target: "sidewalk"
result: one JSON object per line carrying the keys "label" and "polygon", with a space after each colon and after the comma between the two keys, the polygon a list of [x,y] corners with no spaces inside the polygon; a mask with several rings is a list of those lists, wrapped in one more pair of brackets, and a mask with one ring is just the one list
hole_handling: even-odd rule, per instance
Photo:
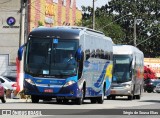
{"label": "sidewalk", "polygon": [[31,99],[28,99],[26,102],[26,99],[13,99],[7,98],[6,101],[6,103],[10,103],[10,102],[14,103],[27,102],[31,102]]}

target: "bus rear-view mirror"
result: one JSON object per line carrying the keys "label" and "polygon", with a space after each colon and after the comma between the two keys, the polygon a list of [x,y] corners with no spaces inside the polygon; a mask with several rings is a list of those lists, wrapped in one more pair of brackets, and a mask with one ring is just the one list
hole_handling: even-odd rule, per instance
{"label": "bus rear-view mirror", "polygon": [[22,59],[24,46],[27,44],[25,44],[23,45],[20,47],[19,46],[18,53],[18,60],[21,61]]}
{"label": "bus rear-view mirror", "polygon": [[82,59],[82,52],[81,48],[78,48],[77,52],[76,53],[75,58],[78,62],[79,61]]}

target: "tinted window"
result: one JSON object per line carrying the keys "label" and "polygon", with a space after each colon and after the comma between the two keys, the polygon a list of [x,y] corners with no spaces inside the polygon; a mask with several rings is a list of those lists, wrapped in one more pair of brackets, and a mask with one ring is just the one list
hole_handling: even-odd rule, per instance
{"label": "tinted window", "polygon": [[16,81],[16,77],[10,76],[3,76],[9,79],[10,80],[15,82]]}

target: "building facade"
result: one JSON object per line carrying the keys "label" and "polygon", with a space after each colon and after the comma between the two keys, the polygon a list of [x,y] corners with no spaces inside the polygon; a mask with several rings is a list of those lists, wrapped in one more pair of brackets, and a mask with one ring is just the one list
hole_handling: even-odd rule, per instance
{"label": "building facade", "polygon": [[28,8],[28,14],[29,12],[28,18],[29,28],[28,26],[28,31],[30,31],[35,28],[42,25],[44,26],[51,27],[55,26],[70,25],[72,26],[79,22],[82,18],[82,13],[81,11],[77,9],[76,4],[76,0],[35,0],[29,0],[29,4],[30,4]]}
{"label": "building facade", "polygon": [[19,40],[20,22],[20,12],[19,14],[20,6],[20,0],[16,0],[16,3],[15,0],[5,1],[7,0],[0,0],[0,54],[3,55],[8,55],[9,59],[8,57],[9,64],[15,63],[15,59],[17,55],[17,51],[19,46]]}
{"label": "building facade", "polygon": [[[26,14],[25,33],[26,35],[35,28],[42,25],[48,27],[58,26],[67,25],[74,25],[82,19],[82,12],[76,8],[76,0],[27,0],[26,7]],[[5,60],[5,65],[7,62],[9,66],[11,65],[15,65],[16,63],[17,51],[19,47],[20,41],[20,31],[21,25],[20,27],[21,21],[20,16],[21,0],[0,0],[0,67],[2,67]]]}

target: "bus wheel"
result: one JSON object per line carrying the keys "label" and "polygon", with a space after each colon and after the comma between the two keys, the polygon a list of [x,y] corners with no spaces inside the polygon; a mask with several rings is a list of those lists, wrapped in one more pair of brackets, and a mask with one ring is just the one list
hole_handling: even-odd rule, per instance
{"label": "bus wheel", "polygon": [[81,97],[76,99],[76,103],[79,105],[81,105],[83,103],[84,95],[84,87],[82,90],[82,96]]}
{"label": "bus wheel", "polygon": [[97,101],[99,104],[103,104],[104,100],[104,89],[100,98],[99,96],[97,99]]}
{"label": "bus wheel", "polygon": [[63,99],[63,103],[67,104],[69,101],[68,99]]}
{"label": "bus wheel", "polygon": [[109,96],[107,96],[107,99],[110,100],[112,98],[109,94]]}
{"label": "bus wheel", "polygon": [[58,104],[62,104],[62,99],[60,99],[56,98],[56,100]]}
{"label": "bus wheel", "polygon": [[133,98],[133,96],[131,94],[129,97],[128,95],[128,100],[132,100]]}
{"label": "bus wheel", "polygon": [[112,95],[114,96],[111,96],[111,99],[114,100],[116,99],[116,96]]}
{"label": "bus wheel", "polygon": [[2,103],[6,103],[6,99],[4,95],[1,99]]}
{"label": "bus wheel", "polygon": [[135,95],[136,99],[140,99],[141,97],[141,95],[136,95],[136,97]]}
{"label": "bus wheel", "polygon": [[96,98],[91,98],[90,101],[91,99],[91,103],[96,103],[97,102]]}
{"label": "bus wheel", "polygon": [[32,103],[38,103],[39,101],[39,97],[35,95],[32,95],[31,97]]}

